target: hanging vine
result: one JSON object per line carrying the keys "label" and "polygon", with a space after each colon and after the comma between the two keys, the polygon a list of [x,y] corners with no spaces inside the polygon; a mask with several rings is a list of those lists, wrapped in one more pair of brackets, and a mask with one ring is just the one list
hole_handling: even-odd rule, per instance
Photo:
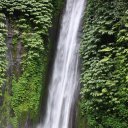
{"label": "hanging vine", "polygon": [[[2,106],[0,106],[0,127],[4,128],[11,124],[15,128],[19,127],[17,126],[24,127],[27,120],[32,121],[33,124],[37,120],[37,116],[39,112],[39,109],[41,93],[45,85],[45,75],[47,67],[48,60],[49,42],[49,29],[52,25],[52,18],[55,8],[53,5],[55,3],[51,0],[11,0],[0,0],[0,58],[0,102],[3,98]],[[11,47],[12,59],[13,60],[12,65],[13,69],[10,75],[12,75],[7,77],[6,72],[8,68],[7,59],[6,61],[7,49],[6,43],[7,36],[13,40],[10,43]],[[5,87],[3,94],[2,92],[2,88]],[[9,86],[8,85],[9,82],[11,82]]]}
{"label": "hanging vine", "polygon": [[128,115],[128,8],[127,6],[128,2],[125,0],[116,0],[108,1],[98,0],[100,1],[92,0],[88,0],[87,8],[85,13],[84,26],[84,32],[83,39],[81,43],[81,47],[82,67],[81,82],[83,86],[81,90],[81,104],[80,102],[81,110],[81,114],[83,118],[87,117],[87,121],[89,128],[128,128],[128,119],[127,121]]}

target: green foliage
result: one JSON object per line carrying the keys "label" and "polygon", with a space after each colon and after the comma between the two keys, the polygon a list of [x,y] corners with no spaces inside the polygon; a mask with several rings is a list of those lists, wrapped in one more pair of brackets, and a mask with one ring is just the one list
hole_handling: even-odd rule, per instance
{"label": "green foliage", "polygon": [[[15,119],[16,117],[15,123],[18,124],[18,122],[22,122],[21,123],[25,122],[28,115],[30,116],[33,121],[37,118],[37,115],[39,111],[40,96],[41,92],[42,86],[44,87],[44,83],[42,81],[42,76],[44,80],[44,78],[42,73],[43,71],[44,65],[45,67],[47,66],[41,63],[34,62],[29,64],[28,64],[24,72],[21,77],[17,80],[13,80],[13,89],[12,87],[13,95],[11,105],[14,111],[14,115],[16,115],[11,119]],[[19,126],[15,125],[16,128]],[[14,123],[13,121],[12,123]]]}
{"label": "green foliage", "polygon": [[7,50],[5,42],[6,30],[6,26],[4,22],[5,22],[5,15],[1,13],[0,14],[0,98],[2,95],[2,87],[5,81],[5,73],[7,64],[6,57],[6,52]]}
{"label": "green foliage", "polygon": [[5,128],[6,127],[8,122],[6,121],[9,120],[10,113],[10,109],[7,107],[10,107],[10,101],[9,103],[10,99],[10,96],[6,90],[4,94],[4,99],[3,104],[0,108],[0,124],[1,128]]}
{"label": "green foliage", "polygon": [[53,9],[55,14],[58,15],[58,13],[60,13],[62,8],[64,7],[64,2],[66,1],[62,0],[53,0],[52,3],[54,7],[54,9]]}
{"label": "green foliage", "polygon": [[118,0],[106,1],[98,0],[100,1],[92,0],[88,0],[88,2],[84,20],[84,32],[83,39],[81,45],[81,51],[80,49],[82,60],[82,65],[81,82],[83,86],[81,90],[81,104],[80,102],[81,109],[81,113],[83,117],[87,116],[88,122],[88,126],[91,128],[127,128],[128,126],[128,79],[128,39],[127,41],[128,31],[127,27],[128,19],[128,8],[127,6],[128,2],[125,0]]}
{"label": "green foliage", "polygon": [[[21,52],[23,52],[22,56],[21,67],[22,73],[18,79],[16,72],[12,83],[12,89],[13,95],[11,101],[11,107],[13,111],[13,112],[12,116],[10,120],[13,125],[14,128],[17,128],[19,124],[19,123],[23,125],[21,126],[24,127],[25,122],[27,119],[27,118],[29,114],[29,118],[34,122],[35,122],[38,116],[39,112],[40,99],[41,95],[42,88],[44,88],[45,84],[45,75],[47,67],[48,57],[48,50],[47,48],[48,44],[44,46],[44,42],[43,37],[41,32],[44,32],[41,30],[37,30],[33,32],[32,31],[31,25],[27,24],[27,20],[22,18],[20,20],[15,23],[16,24],[15,29],[16,32],[14,37],[14,41],[16,41],[13,45],[17,45],[18,42],[17,42],[19,39],[22,43],[24,50]],[[16,36],[20,33],[20,37]]]}
{"label": "green foliage", "polygon": [[[4,100],[2,107],[0,107],[0,120],[5,122],[0,123],[1,127],[7,127],[7,124],[12,124],[14,128],[17,128],[20,123],[23,128],[28,116],[34,123],[38,117],[39,110],[40,100],[42,93],[42,91],[45,85],[45,76],[48,62],[49,40],[48,33],[49,29],[52,25],[52,20],[53,14],[57,12],[59,8],[60,2],[49,0],[10,0],[0,0],[0,99],[2,94],[1,89],[6,80],[6,89],[5,87],[6,92],[3,94]],[[6,33],[10,34],[9,31],[10,30],[6,31],[7,27],[10,27],[13,41],[12,44],[12,51],[13,61],[17,63],[17,50],[19,43],[21,43],[22,51],[19,51],[21,58],[18,71],[16,63],[13,66],[13,70],[11,75],[8,79],[6,76],[7,67],[6,52],[7,51],[5,39],[8,37]],[[8,81],[12,81],[9,89]],[[8,23],[6,22],[8,19]],[[12,86],[12,90],[10,90],[11,88]]]}
{"label": "green foliage", "polygon": [[[16,19],[20,17],[21,16],[25,17],[23,18],[28,20],[27,21],[27,22],[32,24],[33,28],[34,26],[36,30],[41,30],[42,32],[42,34],[48,34],[48,29],[51,25],[52,11],[53,5],[52,7],[51,0],[28,0],[30,1],[26,0],[11,0],[7,1],[5,0],[1,0],[0,3],[1,11],[5,13],[6,13],[12,17],[16,18]],[[21,23],[23,20],[20,19]]]}
{"label": "green foliage", "polygon": [[[22,63],[22,75],[17,79],[16,75],[15,78],[12,83],[13,86],[12,89],[13,94],[11,102],[11,106],[14,112],[14,115],[11,121],[15,128],[19,127],[18,126],[18,122],[22,123],[20,124],[25,124],[22,122],[25,122],[28,115],[29,115],[32,120],[35,120],[39,112],[40,99],[42,88],[43,87],[44,87],[45,74],[47,65],[47,51],[44,47],[44,44],[40,35],[36,33],[31,33],[28,28],[26,33],[26,31],[25,31],[22,33],[20,38],[23,42],[24,48],[25,49],[24,51]],[[42,79],[43,77],[43,81]]]}

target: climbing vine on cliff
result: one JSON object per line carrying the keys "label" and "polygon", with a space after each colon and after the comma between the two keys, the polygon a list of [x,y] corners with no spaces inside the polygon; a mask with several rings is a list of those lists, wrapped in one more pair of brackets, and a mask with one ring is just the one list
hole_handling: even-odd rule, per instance
{"label": "climbing vine on cliff", "polygon": [[81,81],[83,86],[81,90],[81,104],[80,102],[81,109],[81,113],[84,119],[86,117],[89,128],[127,128],[128,126],[128,67],[128,6],[128,2],[125,0],[116,0],[108,1],[98,0],[100,1],[92,0],[88,0],[88,2],[84,20],[84,32],[83,39],[81,45],[82,68]]}
{"label": "climbing vine on cliff", "polygon": [[[53,14],[57,14],[59,9],[59,5],[63,2],[48,0],[8,0],[0,0],[0,59],[0,101],[4,100],[0,105],[0,127],[4,128],[11,125],[15,128],[19,127],[23,127],[31,121],[31,123],[35,122],[37,119],[39,111],[39,107],[40,103],[41,93],[45,85],[45,76],[48,62],[49,42],[49,29],[52,25],[52,20]],[[6,56],[8,56],[7,41],[10,41],[9,47],[11,47],[11,53],[12,59],[10,63]],[[7,71],[11,71],[10,74],[7,75]],[[4,86],[4,92],[1,91]]]}
{"label": "climbing vine on cliff", "polygon": [[[39,110],[39,104],[42,88],[43,87],[45,86],[44,83],[46,69],[47,65],[48,49],[44,47],[44,43],[40,34],[31,32],[30,29],[30,28],[27,24],[27,32],[25,29],[20,35],[20,39],[19,39],[24,47],[24,52],[22,55],[22,59],[21,63],[22,71],[23,72],[17,80],[17,77],[18,73],[14,78],[12,84],[13,85],[12,90],[13,93],[11,105],[14,111],[14,116],[12,116],[11,121],[13,125],[14,123],[14,127],[17,127],[19,122],[24,128],[23,124],[26,120],[26,118],[30,118],[32,121],[33,119],[35,120],[38,114]],[[17,23],[17,27],[21,27],[21,25]],[[16,42],[15,45],[17,45]],[[43,77],[43,81],[42,79]]]}
{"label": "climbing vine on cliff", "polygon": [[1,13],[0,14],[0,98],[2,95],[2,88],[5,83],[5,75],[7,63],[6,58],[6,52],[7,50],[5,42],[6,32],[5,17],[5,15]]}

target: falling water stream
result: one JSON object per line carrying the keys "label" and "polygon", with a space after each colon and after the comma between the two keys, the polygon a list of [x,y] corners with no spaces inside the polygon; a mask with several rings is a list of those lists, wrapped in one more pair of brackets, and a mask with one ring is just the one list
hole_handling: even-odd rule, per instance
{"label": "falling water stream", "polygon": [[67,0],[66,6],[61,25],[60,35],[59,37],[56,55],[54,64],[53,68],[53,72],[52,74],[48,92],[48,97],[46,113],[44,120],[38,127],[39,128],[72,128],[72,122],[73,110],[74,104],[78,95],[77,90],[78,92],[79,84],[79,67],[78,69],[79,61],[79,45],[78,34],[81,20],[85,5],[85,0]]}

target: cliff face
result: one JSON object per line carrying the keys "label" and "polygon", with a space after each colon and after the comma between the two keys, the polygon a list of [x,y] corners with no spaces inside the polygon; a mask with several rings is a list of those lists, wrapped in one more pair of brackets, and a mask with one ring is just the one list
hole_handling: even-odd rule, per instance
{"label": "cliff face", "polygon": [[17,0],[9,1],[4,0],[0,2],[1,9],[0,7],[0,114],[0,127],[3,128],[7,127],[9,128],[13,127],[14,128],[27,128],[31,125],[38,121],[39,114],[40,108],[40,101],[42,96],[45,89],[46,83],[45,83],[47,75],[46,73],[50,57],[49,54],[50,50],[54,45],[50,43],[54,43],[57,37],[56,33],[58,29],[58,25],[56,22],[55,25],[57,27],[53,27],[51,32],[55,34],[49,34],[49,30],[52,26],[52,19],[54,15],[58,21],[59,12],[62,6],[63,1],[53,0],[55,1],[49,0],[33,0],[15,1]]}
{"label": "cliff face", "polygon": [[[17,29],[17,23],[16,23],[10,18],[6,17],[5,22],[6,29],[7,33],[5,37],[6,48],[5,53],[6,55],[5,60],[7,64],[3,67],[5,68],[3,80],[1,100],[1,112],[0,119],[1,123],[0,124],[4,127],[9,125],[10,123],[14,125],[14,127],[16,127],[20,120],[23,127],[26,119],[27,120],[28,119],[29,111],[34,112],[36,115],[38,112],[39,104],[42,86],[44,86],[42,80],[43,82],[46,67],[47,63],[47,59],[48,47],[47,49],[48,43],[44,49],[44,42],[41,36],[41,35],[36,33],[31,30],[29,25],[27,25],[27,33],[25,29],[20,31],[18,27]],[[14,119],[15,117],[19,118],[21,117],[23,116],[24,120],[20,119]],[[30,115],[30,118],[36,118],[32,115]],[[18,115],[19,112],[22,115]],[[35,76],[35,74],[40,76]]]}
{"label": "cliff face", "polygon": [[[13,0],[9,1],[5,0],[1,0],[0,3],[0,72],[0,128],[10,127],[17,128],[26,128],[38,120],[40,101],[46,86],[45,82],[47,78],[46,72],[48,64],[49,54],[50,47],[55,47],[50,43],[55,41],[57,37],[56,32],[58,28],[58,23],[53,23],[52,20],[59,19],[58,16],[54,17],[52,16],[59,13],[62,7],[61,0],[27,0],[21,1]],[[81,82],[82,84],[81,95],[79,106],[78,127],[82,128],[87,127],[92,128],[96,127],[105,128],[128,128],[127,118],[128,119],[128,79],[128,33],[128,4],[127,0],[88,0],[87,7],[85,11],[85,16],[83,20],[83,36],[80,50],[82,62]],[[49,36],[49,28],[53,27],[53,28]],[[49,57],[53,59],[53,54]]]}
{"label": "cliff face", "polygon": [[51,2],[35,1],[18,1],[20,2],[14,1],[4,1],[0,3],[2,8],[1,7],[0,20],[0,36],[1,40],[0,45],[0,99],[0,127],[3,128],[12,126],[13,127],[28,127],[30,122],[35,122],[39,111],[40,99],[42,91],[45,85],[44,83],[48,60],[49,43],[48,36],[48,30],[51,26],[52,15],[53,6]]}
{"label": "cliff face", "polygon": [[128,128],[128,114],[123,114],[128,112],[128,95],[127,97],[128,91],[128,61],[128,20],[128,1],[126,0],[88,0],[87,7],[85,12],[84,25],[83,32],[84,32],[80,50],[82,61],[82,67],[81,80],[82,86],[81,93],[80,108],[81,116],[85,121],[87,118],[88,127],[91,128],[97,127],[98,128]]}

